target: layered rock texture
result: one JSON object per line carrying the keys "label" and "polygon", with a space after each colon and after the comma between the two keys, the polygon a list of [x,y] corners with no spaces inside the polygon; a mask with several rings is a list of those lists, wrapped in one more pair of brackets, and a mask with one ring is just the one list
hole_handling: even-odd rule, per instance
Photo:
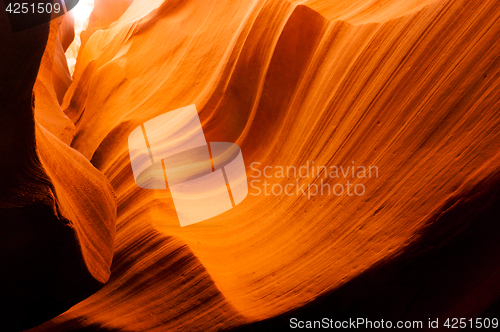
{"label": "layered rock texture", "polygon": [[[61,59],[67,36],[56,19],[49,27],[39,27],[12,37],[2,26],[2,85],[2,128],[0,144],[6,162],[2,163],[2,261],[4,282],[12,285],[2,297],[2,309],[15,323],[19,310],[35,310],[49,300],[53,309],[42,318],[61,313],[32,331],[212,331],[236,329],[256,331],[287,329],[289,317],[324,318],[362,317],[387,320],[485,316],[498,311],[500,262],[500,88],[500,2],[496,0],[359,1],[219,0],[169,0],[97,1],[82,43],[72,83]],[[134,184],[127,143],[129,133],[157,115],[196,103],[207,141],[233,142],[240,145],[250,182],[258,173],[251,163],[264,166],[341,165],[374,165],[379,176],[363,179],[365,195],[249,195],[240,205],[221,215],[189,227],[180,228],[169,190],[145,190]],[[316,176],[266,179],[272,184],[308,186],[322,183],[358,183],[362,180]],[[116,234],[114,230],[115,198],[116,194]]]}
{"label": "layered rock texture", "polygon": [[65,311],[100,288],[109,278],[112,258],[116,216],[116,200],[110,182],[80,153],[69,145],[75,133],[75,126],[62,111],[58,101],[64,94],[71,80],[68,74],[62,46],[58,34],[61,18],[44,25],[12,34],[4,11],[2,11],[0,30],[0,114],[1,121],[0,144],[2,159],[0,167],[0,243],[1,289],[0,296],[0,331],[18,330],[39,324]]}

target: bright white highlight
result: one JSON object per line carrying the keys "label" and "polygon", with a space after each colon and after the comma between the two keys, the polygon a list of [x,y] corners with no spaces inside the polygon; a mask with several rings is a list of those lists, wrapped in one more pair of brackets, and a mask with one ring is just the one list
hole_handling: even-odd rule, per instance
{"label": "bright white highlight", "polygon": [[75,23],[75,38],[73,43],[71,44],[66,53],[66,57],[68,62],[68,66],[71,74],[73,74],[75,67],[76,63],[76,59],[81,45],[81,41],[80,36],[81,32],[87,28],[89,20],[90,15],[94,7],[94,0],[80,0],[78,4],[69,12],[74,17]]}
{"label": "bright white highlight", "polygon": [[75,26],[78,24],[85,25],[89,24],[88,23],[88,19],[93,9],[94,5],[94,1],[92,0],[80,0],[79,2],[71,11],[72,14],[75,19]]}

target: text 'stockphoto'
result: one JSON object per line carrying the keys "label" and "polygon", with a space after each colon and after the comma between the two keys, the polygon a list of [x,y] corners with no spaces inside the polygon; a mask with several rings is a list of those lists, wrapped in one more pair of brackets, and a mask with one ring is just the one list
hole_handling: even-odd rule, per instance
{"label": "text 'stockphoto'", "polygon": [[27,1],[1,0],[0,5],[0,255],[0,332],[133,332],[200,331],[271,332],[305,330],[370,331],[494,331],[500,329],[500,7],[500,0],[52,0]]}

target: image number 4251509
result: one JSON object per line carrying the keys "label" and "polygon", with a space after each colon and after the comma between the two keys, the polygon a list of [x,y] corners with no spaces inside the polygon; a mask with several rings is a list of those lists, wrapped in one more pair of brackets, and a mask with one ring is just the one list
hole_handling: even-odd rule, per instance
{"label": "image number 4251509", "polygon": [[17,32],[32,28],[41,25],[61,16],[68,12],[78,4],[79,0],[40,0],[36,1],[18,0],[3,0],[4,8],[8,18],[12,32]]}

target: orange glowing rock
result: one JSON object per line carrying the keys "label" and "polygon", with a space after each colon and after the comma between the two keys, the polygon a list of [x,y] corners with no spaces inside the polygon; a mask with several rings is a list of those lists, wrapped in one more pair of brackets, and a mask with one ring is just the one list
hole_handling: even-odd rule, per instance
{"label": "orange glowing rock", "polygon": [[[131,2],[96,1],[96,10],[80,50],[73,82],[65,94],[60,107],[75,126],[75,136],[67,134],[73,129],[55,103],[45,121],[47,129],[36,131],[41,146],[40,159],[69,212],[88,220],[76,201],[96,184],[105,187],[102,176],[86,184],[66,163],[94,175],[96,171],[81,159],[88,159],[110,182],[117,197],[118,213],[110,281],[96,293],[33,331],[84,329],[143,331],[219,331],[276,317],[273,321],[247,327],[251,330],[278,329],[289,313],[308,314],[323,303],[331,309],[317,312],[346,317],[353,312],[394,318],[477,317],[500,298],[498,230],[500,120],[499,1],[407,0],[374,1],[202,0],[181,1],[137,0]],[[148,190],[136,185],[127,142],[133,130],[164,113],[196,103],[207,142],[233,142],[241,148],[250,185],[293,185],[308,188],[322,180],[330,185],[361,184],[367,189],[365,195],[267,195],[253,192],[238,206],[209,220],[180,228],[171,189]],[[377,178],[263,177],[263,167],[312,165],[334,166],[373,165],[379,170]],[[110,231],[104,227],[106,236],[94,247],[89,240],[86,262],[102,263],[95,269],[102,272],[110,259]],[[110,207],[109,191],[103,190],[87,203]],[[91,248],[106,248],[104,258],[97,255]],[[257,162],[261,176],[250,165]],[[71,148],[60,143],[71,141]]]}

